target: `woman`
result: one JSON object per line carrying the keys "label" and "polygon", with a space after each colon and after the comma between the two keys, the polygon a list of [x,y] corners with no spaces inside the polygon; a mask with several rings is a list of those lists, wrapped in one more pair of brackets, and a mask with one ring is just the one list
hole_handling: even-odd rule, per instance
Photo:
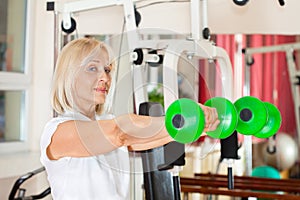
{"label": "woman", "polygon": [[[109,107],[111,91],[113,80],[114,63],[110,49],[103,43],[92,38],[81,38],[68,43],[62,50],[57,61],[53,82],[52,95],[52,105],[58,116],[49,121],[46,125],[41,140],[41,161],[46,169],[54,200],[97,199],[129,199],[129,163],[128,148],[135,150],[144,150],[164,145],[172,140],[164,126],[164,117],[139,116],[134,114],[128,114],[116,117],[105,115]],[[206,130],[213,130],[218,124],[217,114],[215,110],[202,105],[206,115]]]}

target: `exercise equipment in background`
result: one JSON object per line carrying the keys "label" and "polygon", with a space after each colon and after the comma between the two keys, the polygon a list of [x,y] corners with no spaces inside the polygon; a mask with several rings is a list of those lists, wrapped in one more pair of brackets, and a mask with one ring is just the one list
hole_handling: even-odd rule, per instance
{"label": "exercise equipment in background", "polygon": [[254,177],[269,178],[280,179],[281,177],[280,172],[276,169],[273,167],[266,165],[262,165],[264,166],[259,166],[254,168],[252,172],[252,176]]}
{"label": "exercise equipment in background", "polygon": [[[299,72],[300,72],[297,66],[297,59],[295,59],[295,56],[300,49],[300,45],[299,41],[294,43],[290,43],[274,45],[258,47],[248,48],[243,49],[244,56],[247,70],[248,70],[248,76],[244,76],[249,80],[249,77],[251,65],[253,64],[254,60],[253,56],[256,54],[263,56],[266,54],[275,53],[280,53],[284,54],[287,64],[288,76],[291,89],[291,93],[293,101],[293,106],[295,117],[296,132],[295,141],[298,147],[300,146],[300,105],[300,95],[299,84],[300,86]],[[272,137],[268,138],[269,148],[270,153],[268,152],[263,152],[267,157],[272,156],[270,157],[277,155],[272,148],[274,147],[275,139]],[[279,101],[280,97],[274,100],[275,105],[283,104]],[[252,153],[252,150],[249,144],[246,149],[247,152]],[[248,161],[252,161],[252,158],[247,158],[248,162],[247,168],[250,169],[249,165],[252,165]],[[287,116],[294,113],[288,112]],[[296,168],[298,175],[299,167]],[[299,158],[297,158],[297,163],[299,163]],[[276,142],[278,141],[276,137]],[[275,154],[273,156],[272,152]],[[267,155],[271,153],[272,155]]]}
{"label": "exercise equipment in background", "polygon": [[298,158],[298,149],[296,141],[289,135],[286,133],[282,133],[280,132],[276,134],[274,147],[275,151],[269,151],[268,148],[269,148],[268,143],[265,143],[262,148],[262,154],[263,160],[265,164],[273,167],[280,171],[282,171],[290,169],[296,162]]}
{"label": "exercise equipment in background", "polygon": [[29,179],[38,174],[45,171],[45,167],[41,167],[33,171],[27,173],[18,178],[15,182],[11,191],[10,192],[8,199],[9,200],[21,200],[26,199],[30,200],[41,199],[47,196],[51,193],[51,188],[49,187],[48,186],[45,190],[38,194],[34,195],[27,195],[26,190],[26,189],[21,187],[22,184]]}
{"label": "exercise equipment in background", "polygon": [[[246,96],[237,100],[234,104],[222,97],[214,97],[205,102],[204,105],[216,108],[220,122],[216,130],[207,132],[207,135],[213,138],[224,139],[229,137],[235,130],[240,133],[246,135],[252,135],[261,138],[267,138],[275,134],[279,130],[281,123],[281,116],[279,110],[273,105],[267,102],[263,102],[255,97]],[[169,106],[166,112],[166,116],[165,123],[167,130],[172,138],[178,142],[183,143],[190,143],[198,140],[203,132],[205,123],[205,118],[203,110],[200,108],[199,104],[189,99],[182,98],[175,101]]]}
{"label": "exercise equipment in background", "polygon": [[[166,198],[170,196],[172,200],[174,198],[173,189],[172,179],[171,174],[166,171],[159,171],[157,168],[158,165],[164,162],[163,158],[164,152],[163,147],[158,147],[156,148],[138,152],[141,154],[143,170],[143,186],[145,190],[145,198],[150,200],[155,199],[161,200]],[[139,105],[139,115],[152,116],[152,117],[165,115],[164,114],[163,108],[160,104],[152,102],[145,102]],[[159,185],[152,184],[159,181],[164,181],[163,187]]]}

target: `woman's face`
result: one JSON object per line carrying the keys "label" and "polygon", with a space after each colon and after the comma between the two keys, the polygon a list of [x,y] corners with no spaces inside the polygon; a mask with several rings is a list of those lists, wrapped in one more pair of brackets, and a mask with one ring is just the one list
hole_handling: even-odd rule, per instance
{"label": "woman's face", "polygon": [[79,107],[89,106],[93,106],[99,104],[104,104],[106,96],[110,87],[111,83],[111,73],[112,67],[109,60],[108,54],[105,50],[101,50],[101,51],[85,61],[83,63],[80,67],[79,71],[76,76],[75,80],[74,89],[75,91],[74,100]]}

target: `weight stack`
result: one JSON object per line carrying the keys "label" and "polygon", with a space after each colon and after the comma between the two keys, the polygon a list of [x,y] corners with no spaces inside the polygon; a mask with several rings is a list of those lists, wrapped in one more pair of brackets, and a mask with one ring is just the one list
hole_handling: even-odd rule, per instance
{"label": "weight stack", "polygon": [[237,133],[235,130],[233,134],[232,133],[229,137],[220,140],[221,144],[221,160],[226,159],[235,159],[235,160],[239,159],[238,152],[238,148],[239,148],[238,144],[238,140]]}
{"label": "weight stack", "polygon": [[[165,162],[164,156],[165,152],[164,147],[158,147],[153,149],[142,151],[140,151],[141,157],[142,158],[143,174],[144,181],[145,197],[146,200],[174,200],[174,192],[172,176],[169,171],[159,171],[158,166]],[[140,103],[139,111],[139,115],[153,116],[154,117],[164,116],[164,111],[162,105],[158,103],[150,102],[146,102],[141,104]]]}

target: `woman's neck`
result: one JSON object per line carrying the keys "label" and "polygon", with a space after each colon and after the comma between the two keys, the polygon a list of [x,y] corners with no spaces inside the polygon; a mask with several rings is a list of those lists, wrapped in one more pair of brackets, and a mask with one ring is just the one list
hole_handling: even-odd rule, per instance
{"label": "woman's neck", "polygon": [[93,120],[95,120],[95,106],[85,107],[79,106],[78,105],[75,109],[80,113],[84,115],[90,119]]}

